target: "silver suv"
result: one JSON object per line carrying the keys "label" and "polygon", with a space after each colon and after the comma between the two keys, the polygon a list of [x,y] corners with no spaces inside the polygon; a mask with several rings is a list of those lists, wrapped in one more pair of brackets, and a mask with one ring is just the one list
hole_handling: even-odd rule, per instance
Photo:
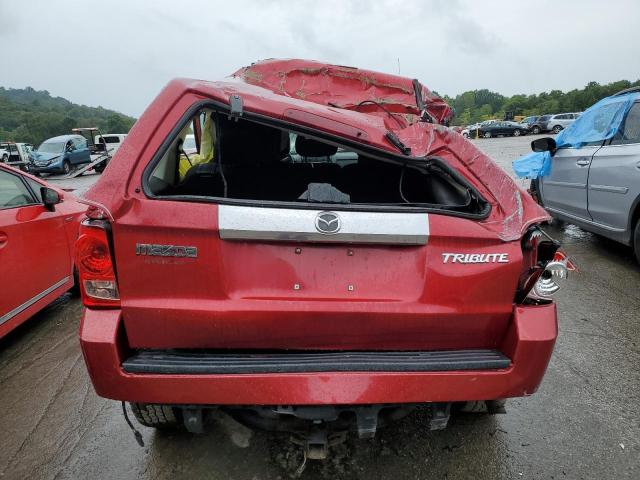
{"label": "silver suv", "polygon": [[568,126],[576,120],[580,115],[580,113],[561,113],[563,114],[546,115],[542,116],[538,121],[540,123],[540,127],[541,131],[548,132],[552,132],[556,134]]}
{"label": "silver suv", "polygon": [[640,263],[640,100],[636,100],[630,109],[614,137],[609,140],[587,144],[580,148],[559,148],[552,158],[551,174],[532,182],[532,191],[547,210],[556,218],[575,224],[584,229],[633,247],[637,258]]}

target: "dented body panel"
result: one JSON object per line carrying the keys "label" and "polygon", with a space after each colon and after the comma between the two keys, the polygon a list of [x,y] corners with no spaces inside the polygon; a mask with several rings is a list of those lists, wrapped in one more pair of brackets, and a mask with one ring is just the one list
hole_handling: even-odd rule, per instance
{"label": "dented body panel", "polygon": [[[384,136],[390,130],[411,150],[410,159],[422,159],[432,156],[441,158],[475,187],[491,206],[491,213],[479,224],[504,241],[518,240],[530,225],[551,219],[547,213],[505,172],[464,137],[442,125],[419,121],[402,128],[395,122],[377,112],[369,113],[334,107],[277,93],[247,82],[238,73],[225,82],[210,82],[181,79],[170,82],[134,126],[99,182],[87,192],[87,198],[105,205],[109,204],[111,209],[116,210],[122,206],[120,199],[127,197],[144,198],[144,193],[124,191],[134,177],[139,185],[146,163],[140,159],[149,159],[160,147],[164,140],[188,109],[198,102],[215,101],[227,105],[231,95],[241,95],[245,111],[297,124],[397,155],[399,151]],[[357,90],[353,95],[353,103],[363,97]],[[344,92],[343,98],[351,98]],[[130,179],[123,183],[122,178]]]}
{"label": "dented body panel", "polygon": [[[85,196],[109,216],[120,303],[114,310],[86,309],[81,328],[81,344],[92,379],[100,396],[132,401],[201,404],[332,404],[484,400],[531,394],[538,387],[551,354],[557,331],[555,306],[516,306],[513,300],[524,265],[521,239],[527,228],[549,217],[512,179],[466,139],[444,126],[451,110],[419,82],[391,75],[307,61],[263,61],[240,70],[224,81],[173,80],[138,120],[97,184]],[[307,226],[285,229],[280,221],[298,214],[291,208],[250,228],[229,220],[229,202],[155,198],[144,189],[145,170],[189,112],[208,104],[230,111],[232,102],[235,116],[251,115],[260,122],[278,122],[342,146],[365,149],[393,162],[427,162],[436,157],[474,189],[488,205],[482,215],[467,215],[435,208],[418,211],[414,228],[406,220],[390,229],[380,228],[375,237],[351,224],[339,236],[328,238],[313,230],[312,219],[323,212],[306,205]],[[150,349],[269,351],[386,351],[497,350],[512,360],[509,367],[489,371],[290,373],[251,375],[178,375],[129,373],[122,369],[122,362],[135,351]],[[339,215],[375,224],[375,215],[354,203],[350,209],[340,205],[330,206]],[[389,139],[390,132],[407,148],[405,155]],[[385,212],[390,225],[400,212]]]}

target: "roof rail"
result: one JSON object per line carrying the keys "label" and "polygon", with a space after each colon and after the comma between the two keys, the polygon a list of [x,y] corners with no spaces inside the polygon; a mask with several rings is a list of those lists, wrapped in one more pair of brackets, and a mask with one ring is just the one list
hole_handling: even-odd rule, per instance
{"label": "roof rail", "polygon": [[611,96],[619,96],[630,93],[636,92],[640,92],[640,86],[634,86],[636,87],[631,87],[620,91],[616,93],[613,95]]}

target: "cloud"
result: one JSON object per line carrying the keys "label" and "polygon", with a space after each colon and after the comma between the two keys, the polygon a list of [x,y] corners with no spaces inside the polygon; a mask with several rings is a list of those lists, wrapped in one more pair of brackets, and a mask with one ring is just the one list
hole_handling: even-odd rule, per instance
{"label": "cloud", "polygon": [[88,7],[85,1],[0,0],[0,17],[4,26],[0,31],[0,58],[11,67],[0,70],[0,85],[15,88],[34,86],[83,104],[104,106],[138,116],[171,78],[181,76],[216,80],[255,60],[273,57],[302,57],[394,73],[398,73],[398,58],[402,75],[421,79],[425,85],[443,94],[453,95],[469,89],[487,88],[505,94],[581,87],[591,80],[605,82],[626,78],[634,80],[640,75],[640,58],[634,48],[640,41],[640,33],[635,24],[640,15],[640,1],[621,0],[616,9],[607,9],[595,0],[540,1],[531,3],[497,0],[488,5],[474,0],[378,0],[273,1],[171,0],[113,0],[98,9]]}

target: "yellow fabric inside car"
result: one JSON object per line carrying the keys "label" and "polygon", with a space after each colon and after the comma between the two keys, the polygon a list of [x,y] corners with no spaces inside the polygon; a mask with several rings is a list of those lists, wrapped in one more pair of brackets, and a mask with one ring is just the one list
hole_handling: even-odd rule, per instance
{"label": "yellow fabric inside car", "polygon": [[179,163],[179,172],[180,180],[184,179],[185,175],[193,166],[212,161],[214,155],[215,137],[215,125],[210,113],[211,112],[206,112],[204,122],[201,131],[202,132],[201,136],[200,153],[189,154],[188,159],[183,152],[181,153]]}

